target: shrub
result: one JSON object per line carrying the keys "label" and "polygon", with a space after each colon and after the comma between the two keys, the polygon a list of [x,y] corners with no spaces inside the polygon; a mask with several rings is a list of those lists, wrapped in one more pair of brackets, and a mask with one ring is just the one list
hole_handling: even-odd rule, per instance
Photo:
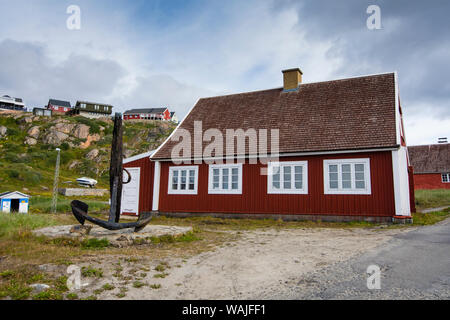
{"label": "shrub", "polygon": [[81,246],[83,249],[98,249],[105,248],[109,246],[109,242],[108,239],[105,238],[101,239],[91,238],[89,239],[84,239],[86,240],[82,241]]}

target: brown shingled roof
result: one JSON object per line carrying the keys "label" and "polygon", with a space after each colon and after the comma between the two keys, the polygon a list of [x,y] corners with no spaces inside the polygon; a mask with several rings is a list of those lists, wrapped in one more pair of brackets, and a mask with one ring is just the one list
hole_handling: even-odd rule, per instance
{"label": "brown shingled roof", "polygon": [[[282,88],[200,99],[179,127],[188,130],[193,137],[194,121],[202,121],[203,132],[210,128],[217,128],[225,135],[225,129],[269,129],[268,149],[270,153],[270,129],[279,129],[279,153],[364,149],[390,147],[396,146],[395,91],[395,73],[383,74],[323,82],[302,84],[298,91],[284,92]],[[153,155],[152,159],[170,159],[171,151],[178,141],[167,140],[157,152]],[[203,142],[204,149],[210,142]],[[247,145],[246,156],[250,152]]]}
{"label": "brown shingled roof", "polygon": [[414,169],[414,173],[443,173],[450,172],[450,143],[444,144],[425,145],[417,146],[412,146],[408,147],[408,151],[411,164]]}

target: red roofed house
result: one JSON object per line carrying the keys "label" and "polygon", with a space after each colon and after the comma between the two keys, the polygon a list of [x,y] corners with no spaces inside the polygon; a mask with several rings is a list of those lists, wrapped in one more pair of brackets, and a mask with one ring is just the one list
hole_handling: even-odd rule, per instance
{"label": "red roofed house", "polygon": [[415,189],[450,189],[450,143],[439,143],[441,144],[414,146],[407,147],[410,158],[411,164],[414,170],[414,185]]}
{"label": "red roofed house", "polygon": [[[291,219],[320,219],[326,221],[364,220],[369,221],[410,221],[414,194],[410,182],[410,175],[396,73],[390,73],[315,83],[303,83],[300,69],[284,70],[284,87],[274,89],[200,99],[168,139],[150,157],[144,156],[145,166],[154,163],[153,180],[139,196],[148,206],[150,202],[153,211],[172,216],[187,216],[208,215],[224,217],[257,217]],[[246,142],[258,137],[258,144]],[[139,168],[139,161],[133,165]]]}

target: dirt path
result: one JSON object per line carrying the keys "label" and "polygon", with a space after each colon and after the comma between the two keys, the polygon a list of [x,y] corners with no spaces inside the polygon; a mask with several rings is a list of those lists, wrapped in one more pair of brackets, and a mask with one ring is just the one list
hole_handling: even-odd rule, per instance
{"label": "dirt path", "polygon": [[[124,293],[123,299],[250,299],[266,294],[268,288],[281,287],[290,281],[310,272],[319,270],[335,263],[344,261],[383,244],[396,234],[413,230],[409,229],[307,229],[248,231],[238,241],[227,243],[214,251],[206,252],[186,260],[178,259],[166,259],[161,266],[161,261],[123,261],[119,263],[119,259],[111,257],[110,261],[99,261],[94,267],[101,267],[105,273],[103,277],[92,281],[80,296],[84,297],[94,294],[100,299],[117,299],[120,291]],[[115,289],[100,291],[103,284],[111,284]],[[159,265],[160,271],[154,270]]]}

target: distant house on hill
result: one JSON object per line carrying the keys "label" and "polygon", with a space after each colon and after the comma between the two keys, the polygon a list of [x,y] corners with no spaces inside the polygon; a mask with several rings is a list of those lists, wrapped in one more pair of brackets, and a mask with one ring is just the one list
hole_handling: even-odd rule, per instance
{"label": "distant house on hill", "polygon": [[70,113],[70,115],[80,115],[89,118],[96,118],[105,117],[111,115],[113,106],[106,104],[98,103],[83,101],[77,101],[75,106]]}
{"label": "distant house on hill", "polygon": [[133,109],[129,110],[124,113],[124,120],[169,120],[171,119],[171,115],[170,111],[166,108],[162,107],[164,108],[157,108],[137,109]]}
{"label": "distant house on hill", "polygon": [[22,99],[20,98],[14,98],[7,95],[3,95],[5,96],[0,97],[0,109],[13,110],[22,111],[26,111],[25,104],[24,104]]}
{"label": "distant house on hill", "polygon": [[50,99],[46,108],[53,111],[53,113],[65,114],[71,111],[72,108],[70,102],[61,100],[51,99]]}
{"label": "distant house on hill", "polygon": [[51,117],[53,112],[51,109],[44,108],[40,108],[37,107],[33,108],[33,115],[38,116],[44,116]]}
{"label": "distant house on hill", "polygon": [[415,189],[450,189],[450,143],[440,143],[440,144],[412,146],[408,147],[408,151],[411,164],[414,170],[414,185]]}
{"label": "distant house on hill", "polygon": [[178,117],[175,112],[170,112],[170,120],[176,123],[180,122],[179,121]]}

